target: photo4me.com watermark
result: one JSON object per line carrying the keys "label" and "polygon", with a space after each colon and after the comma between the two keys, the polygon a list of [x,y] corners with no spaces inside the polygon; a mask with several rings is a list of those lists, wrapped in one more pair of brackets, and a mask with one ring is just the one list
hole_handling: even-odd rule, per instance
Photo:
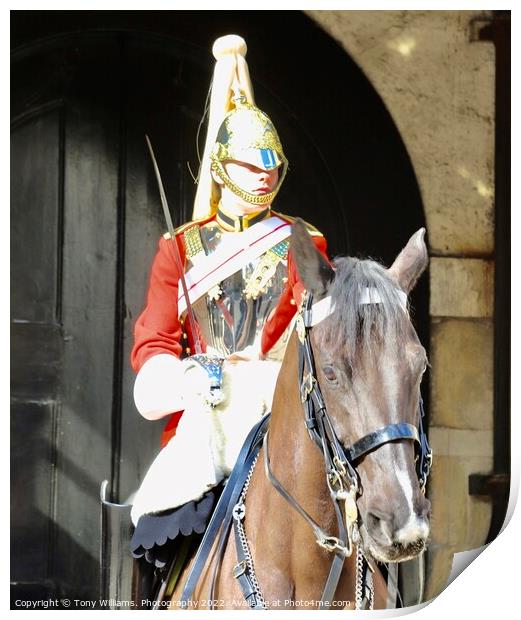
{"label": "photo4me.com watermark", "polygon": [[[195,601],[178,601],[164,600],[157,603],[150,599],[142,599],[138,601],[111,599],[104,599],[88,600],[73,598],[52,598],[39,600],[30,600],[18,599],[14,601],[14,607],[18,609],[103,609],[151,609],[155,608],[202,609],[214,609],[249,608],[248,603],[243,599],[235,599],[229,600],[219,599],[209,600],[203,599]],[[325,609],[329,608],[348,609],[352,606],[352,601],[341,601],[323,602],[319,600],[308,600],[277,599],[270,601],[265,601],[268,609]]]}

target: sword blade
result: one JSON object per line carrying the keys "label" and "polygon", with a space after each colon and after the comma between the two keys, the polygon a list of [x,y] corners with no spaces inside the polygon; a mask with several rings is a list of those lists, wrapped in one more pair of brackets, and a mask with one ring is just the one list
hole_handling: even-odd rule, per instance
{"label": "sword blade", "polygon": [[186,301],[187,311],[187,316],[191,329],[195,347],[196,354],[202,353],[202,349],[197,329],[197,325],[190,300],[184,274],[184,268],[175,237],[175,233],[172,220],[165,193],[159,169],[149,137],[145,135],[146,141],[154,169],[159,189],[160,198],[170,238],[168,245],[174,261],[178,268],[180,276],[179,278]]}

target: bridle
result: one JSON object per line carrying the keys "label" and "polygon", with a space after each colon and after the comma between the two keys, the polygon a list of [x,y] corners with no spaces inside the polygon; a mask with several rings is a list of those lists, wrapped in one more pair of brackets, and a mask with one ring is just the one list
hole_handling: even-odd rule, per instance
{"label": "bridle", "polygon": [[[419,453],[417,463],[417,470],[421,491],[425,494],[425,488],[432,464],[432,454],[423,425],[424,411],[421,395],[419,402],[419,427],[404,422],[387,425],[360,438],[349,448],[342,447],[328,417],[324,400],[316,376],[316,368],[310,338],[310,329],[332,313],[330,298],[326,298],[314,305],[312,295],[306,294],[296,322],[296,330],[299,341],[299,378],[300,392],[305,414],[305,423],[311,438],[320,449],[324,449],[324,429],[326,433],[326,443],[329,449],[324,454],[326,466],[336,466],[338,461],[347,471],[350,485],[358,484],[355,465],[363,456],[385,444],[400,439],[409,439],[418,444]],[[329,308],[326,312],[320,311],[319,305]],[[329,450],[332,450],[333,457],[329,458]],[[334,472],[335,475],[342,472]]]}
{"label": "bridle", "polygon": [[[268,432],[264,438],[264,458],[266,475],[276,489],[308,522],[314,531],[317,544],[335,554],[322,597],[322,605],[329,605],[334,596],[345,558],[351,556],[354,543],[360,556],[360,536],[358,528],[358,509],[356,503],[361,487],[356,465],[362,457],[388,443],[397,440],[411,440],[417,447],[417,472],[423,494],[432,464],[432,454],[423,425],[424,410],[421,396],[419,403],[420,418],[418,427],[406,422],[389,424],[366,435],[346,449],[340,443],[330,420],[317,378],[315,362],[310,336],[311,328],[332,313],[330,297],[313,304],[312,295],[306,293],[295,323],[299,344],[298,373],[301,399],[304,409],[306,427],[310,437],[323,454],[328,488],[334,505],[338,528],[338,537],[327,535],[277,480],[270,468],[268,452]],[[357,608],[362,602],[357,599]],[[358,583],[357,590],[362,591]]]}

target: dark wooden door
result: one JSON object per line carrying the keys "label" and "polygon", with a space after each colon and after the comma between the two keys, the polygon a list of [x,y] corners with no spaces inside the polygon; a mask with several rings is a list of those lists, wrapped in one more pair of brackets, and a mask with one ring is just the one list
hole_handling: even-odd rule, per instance
{"label": "dark wooden door", "polygon": [[[196,135],[197,110],[209,78],[172,45],[170,54],[139,38],[110,35],[72,36],[17,58],[13,89],[12,158],[12,446],[12,576],[16,591],[35,598],[44,589],[86,599],[95,597],[98,585],[99,525],[99,489],[102,479],[109,478],[112,500],[123,501],[136,487],[158,446],[159,425],[148,424],[136,413],[131,400],[133,377],[128,364],[133,321],[143,305],[150,262],[164,226],[144,143],[145,131],[155,144],[177,224],[189,216],[187,183],[190,177],[186,162],[193,158],[194,142],[185,137]],[[199,102],[190,109],[190,98],[199,95]]]}
{"label": "dark wooden door", "polygon": [[[146,422],[136,413],[132,400],[133,374],[128,363],[134,321],[143,306],[150,265],[164,224],[156,184],[143,139],[147,132],[155,147],[175,225],[189,219],[195,187],[189,168],[197,174],[196,135],[212,73],[209,51],[213,38],[229,31],[243,33],[251,47],[249,57],[258,104],[269,112],[282,137],[291,168],[275,208],[318,224],[328,237],[332,254],[363,250],[389,260],[423,220],[419,196],[407,155],[387,112],[361,72],[331,40],[300,12],[283,13],[276,19],[262,11],[253,18],[242,13],[86,12],[57,13],[21,12],[16,15],[12,75],[11,247],[12,283],[12,496],[11,575],[14,598],[40,599],[46,594],[91,600],[97,598],[99,579],[99,490],[101,481],[108,478],[112,501],[124,502],[136,487],[157,450],[162,424]],[[330,76],[312,64],[318,58],[341,78],[332,94]],[[305,50],[296,44],[303,39],[311,44]],[[400,187],[400,193],[388,193],[387,188]],[[407,231],[399,222],[407,219]],[[420,298],[426,314],[426,298]]]}
{"label": "dark wooden door", "polygon": [[[17,595],[39,598],[40,590],[88,598],[96,592],[98,577],[98,489],[100,480],[111,473],[112,399],[114,376],[114,321],[118,218],[119,110],[118,60],[120,51],[116,41],[99,39],[78,44],[62,43],[18,59],[13,77],[12,174],[12,396],[12,577]],[[105,71],[99,72],[102,57]]]}

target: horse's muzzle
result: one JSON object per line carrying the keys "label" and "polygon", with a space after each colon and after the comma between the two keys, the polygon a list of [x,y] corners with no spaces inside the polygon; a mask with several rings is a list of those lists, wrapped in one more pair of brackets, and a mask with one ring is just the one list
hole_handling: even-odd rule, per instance
{"label": "horse's muzzle", "polygon": [[415,507],[415,510],[407,515],[399,515],[373,508],[368,511],[364,520],[365,525],[364,529],[367,538],[366,542],[376,559],[387,562],[396,562],[408,560],[416,556],[425,549],[430,531],[429,517],[430,503],[427,499],[423,498],[421,504]]}

